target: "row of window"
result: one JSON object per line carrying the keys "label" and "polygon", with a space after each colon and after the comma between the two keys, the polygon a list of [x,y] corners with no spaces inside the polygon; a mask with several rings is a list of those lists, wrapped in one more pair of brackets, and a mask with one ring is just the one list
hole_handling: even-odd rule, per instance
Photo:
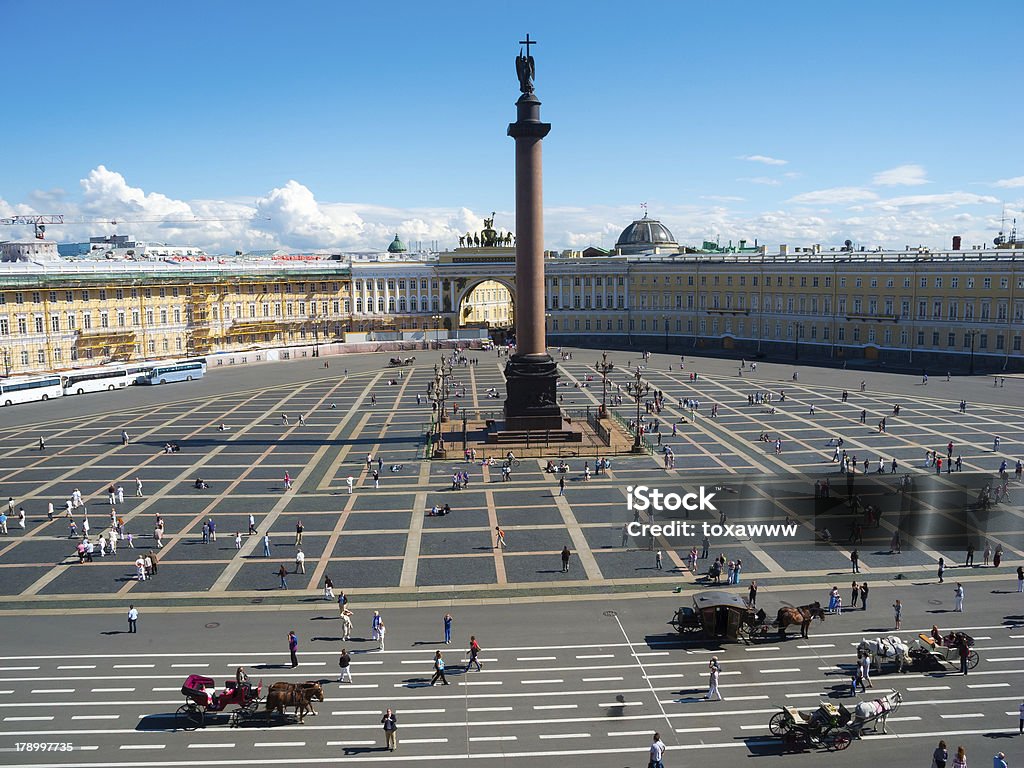
{"label": "row of window", "polygon": [[[153,288],[134,288],[98,289],[95,294],[99,301],[105,301],[112,297],[117,300],[123,300],[127,296],[133,299],[139,298],[140,290],[144,298],[153,298],[155,292],[159,298],[186,296],[193,296],[193,286]],[[337,293],[341,287],[339,283],[302,283],[294,284],[290,283],[252,284],[247,285],[247,293],[307,293],[307,284],[310,292],[316,291],[319,284],[319,291],[325,293],[331,291]],[[43,291],[18,291],[10,294],[10,301],[16,304],[25,303],[27,294],[31,303],[38,304],[43,303]],[[56,302],[61,298],[67,302],[74,302],[76,290],[47,291],[47,298],[50,303]],[[81,301],[88,302],[94,294],[89,290],[81,290],[76,292]],[[0,290],[0,304],[8,303],[8,294]],[[241,293],[240,284],[234,287],[235,293]],[[205,295],[202,288],[195,292],[200,296]]]}
{"label": "row of window", "polygon": [[[781,287],[785,284],[789,287],[832,287],[832,276],[791,276],[775,275],[774,286]],[[944,276],[920,276],[918,280],[918,288],[927,289],[931,279],[934,288],[943,288],[946,280]],[[734,276],[710,275],[712,286],[734,286]],[[992,277],[983,277],[980,281],[980,288],[987,290],[992,289],[994,282]],[[978,282],[974,276],[964,277],[964,284],[967,289],[974,289]],[[956,289],[960,288],[960,276],[949,276],[949,288]],[[1009,288],[1010,277],[1000,277],[998,280],[999,288],[1005,290]],[[907,276],[902,278],[902,287],[909,290],[914,282],[911,277]],[[875,276],[866,280],[871,288],[879,287],[880,279]],[[884,278],[886,288],[894,288],[897,281],[895,277]],[[735,276],[736,284],[741,287],[747,285],[747,276]],[[846,288],[851,278],[838,277],[838,288]],[[865,280],[860,276],[852,279],[855,288],[863,287]],[[696,283],[696,275],[686,275],[686,284],[693,287]],[[703,288],[709,285],[709,275],[700,275],[700,284]],[[671,286],[672,276],[661,275],[662,284]],[[759,275],[752,275],[750,284],[754,287],[759,287]],[[1016,288],[1024,290],[1024,277],[1017,277]],[[765,276],[764,286],[772,286],[773,276]],[[675,275],[675,285],[683,285],[683,276]],[[639,282],[642,286],[648,282],[646,275],[640,275]],[[651,283],[657,285],[660,278],[656,275],[651,277]],[[573,285],[580,286],[580,278],[573,279]],[[590,278],[585,278],[585,285],[590,285]],[[558,286],[557,278],[553,278],[553,285]],[[597,285],[601,285],[600,278],[595,278]],[[618,284],[623,285],[621,276]]]}

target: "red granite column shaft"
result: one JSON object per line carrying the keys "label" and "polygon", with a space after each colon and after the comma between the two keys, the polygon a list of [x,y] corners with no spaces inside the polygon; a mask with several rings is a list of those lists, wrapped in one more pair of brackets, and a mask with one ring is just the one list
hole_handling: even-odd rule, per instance
{"label": "red granite column shaft", "polygon": [[542,142],[540,136],[518,136],[515,141],[516,195],[516,285],[515,319],[517,355],[540,355],[546,353],[542,178]]}

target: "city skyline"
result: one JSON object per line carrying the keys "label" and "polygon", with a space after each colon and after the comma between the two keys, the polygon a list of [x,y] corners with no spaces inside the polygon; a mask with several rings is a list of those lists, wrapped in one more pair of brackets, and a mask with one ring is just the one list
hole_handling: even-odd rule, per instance
{"label": "city skyline", "polygon": [[[173,14],[111,2],[92,7],[60,2],[51,16],[30,5],[11,7],[11,56],[45,91],[39,103],[21,111],[10,94],[0,214],[65,213],[70,223],[50,229],[49,239],[65,242],[116,231],[143,240],[193,244],[218,253],[262,248],[360,250],[384,249],[396,232],[405,242],[451,247],[494,209],[498,229],[514,229],[512,143],[503,135],[517,95],[513,60],[525,32],[537,39],[537,90],[553,128],[545,158],[545,244],[552,248],[612,247],[620,231],[646,209],[670,228],[680,243],[698,246],[704,240],[837,245],[848,239],[866,248],[948,247],[952,235],[963,235],[965,247],[992,242],[1005,207],[1008,220],[1024,210],[1024,169],[1011,151],[1023,108],[1006,94],[1011,76],[995,49],[976,57],[957,41],[973,42],[1024,14],[1016,3],[991,3],[984,17],[952,2],[892,9],[874,2],[850,11],[794,2],[779,9],[664,4],[629,16],[612,3],[547,7],[540,18],[514,19],[515,4],[449,4],[436,14],[406,3],[381,11],[310,3],[292,16],[267,3],[176,4]],[[30,236],[30,230],[11,227],[0,233],[5,240]],[[224,220],[163,226],[151,220],[184,221],[192,218]]]}

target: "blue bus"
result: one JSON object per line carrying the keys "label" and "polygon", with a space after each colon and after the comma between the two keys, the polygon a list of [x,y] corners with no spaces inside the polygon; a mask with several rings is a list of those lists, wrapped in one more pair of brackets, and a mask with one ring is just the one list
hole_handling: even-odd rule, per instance
{"label": "blue bus", "polygon": [[176,363],[155,366],[142,373],[136,381],[140,384],[153,385],[192,380],[202,378],[206,371],[206,366],[203,361],[193,360]]}

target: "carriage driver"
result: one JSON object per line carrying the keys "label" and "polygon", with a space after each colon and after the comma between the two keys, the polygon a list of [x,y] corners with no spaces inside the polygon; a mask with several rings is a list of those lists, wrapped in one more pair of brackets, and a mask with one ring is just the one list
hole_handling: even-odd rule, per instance
{"label": "carriage driver", "polygon": [[243,667],[239,666],[236,670],[235,677],[235,684],[236,689],[243,689],[247,697],[250,687],[249,678]]}

